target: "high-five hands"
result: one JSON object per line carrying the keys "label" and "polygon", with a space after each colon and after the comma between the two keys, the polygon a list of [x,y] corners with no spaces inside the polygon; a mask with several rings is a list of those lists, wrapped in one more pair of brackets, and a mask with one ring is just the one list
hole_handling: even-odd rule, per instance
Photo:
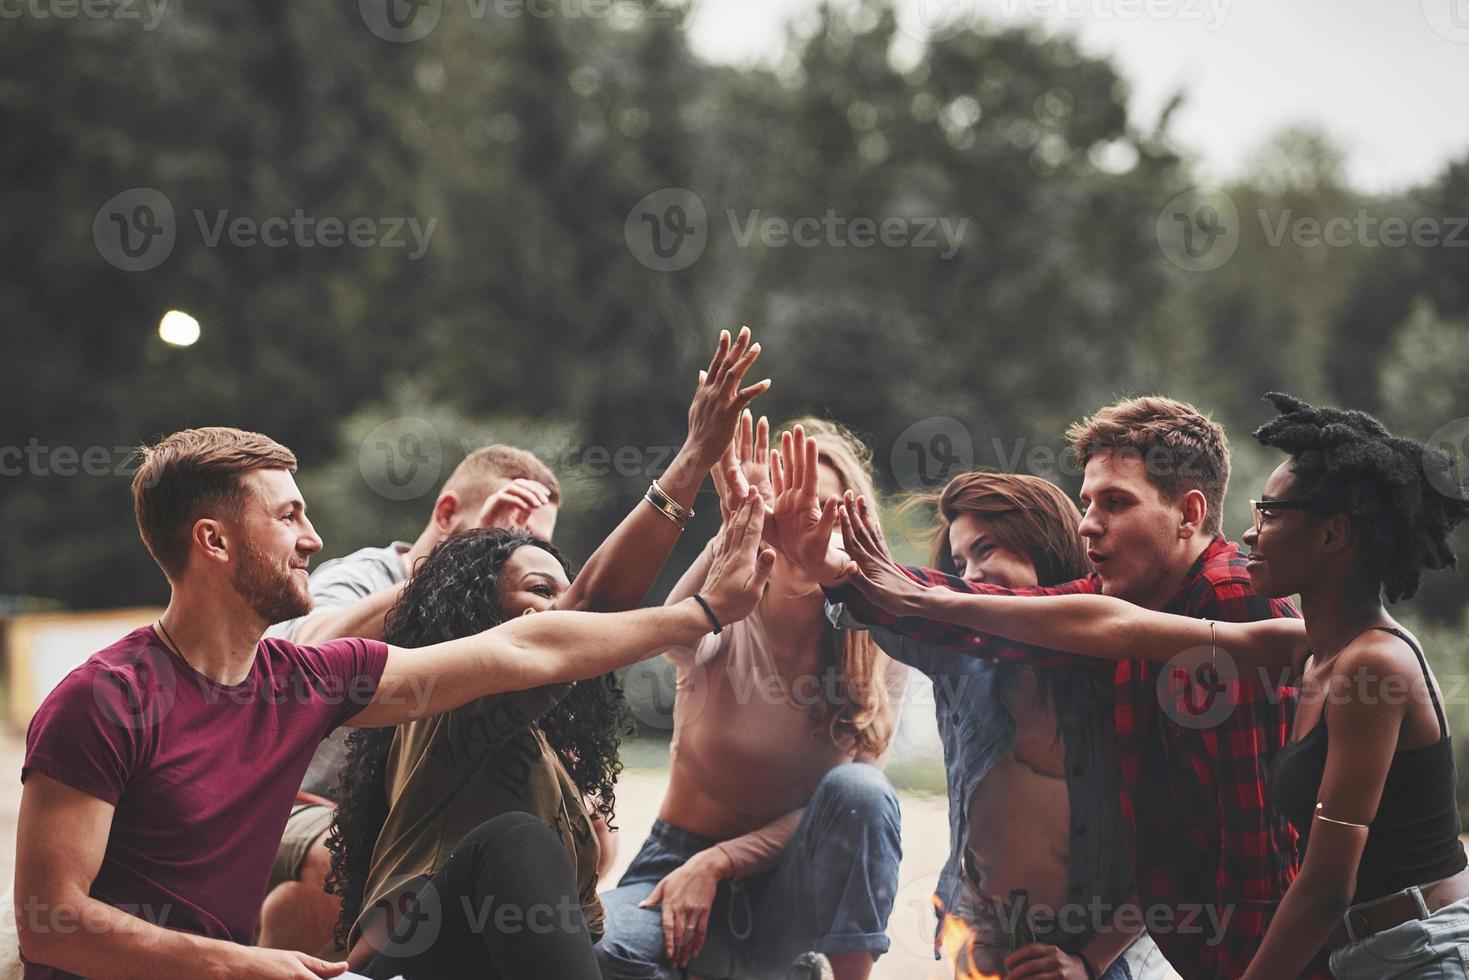
{"label": "high-five hands", "polygon": [[796,425],[792,432],[782,433],[780,453],[773,459],[772,481],[775,498],[773,513],[776,526],[775,544],[787,559],[823,586],[833,587],[842,581],[848,558],[832,540],[836,528],[838,499],[834,497],[821,504],[818,493],[818,447],[815,439],[808,439],[802,426]]}
{"label": "high-five hands", "polygon": [[721,331],[717,348],[707,369],[700,371],[695,394],[689,409],[686,447],[692,451],[700,475],[707,468],[714,467],[731,443],[739,418],[753,399],[769,389],[771,381],[766,379],[745,387],[739,387],[745,374],[759,356],[761,348],[758,343],[752,344],[749,328],[743,326],[732,343],[728,330]]}
{"label": "high-five hands", "polygon": [[876,607],[890,614],[901,617],[923,616],[923,603],[929,588],[912,579],[891,556],[881,530],[873,516],[865,497],[855,496],[848,490],[839,509],[839,519],[847,554],[850,558],[843,570],[846,580]]}
{"label": "high-five hands", "polygon": [[775,561],[775,551],[761,544],[762,529],[765,520],[764,507],[757,492],[751,487],[725,524],[714,550],[702,592],[720,623],[726,625],[742,619],[753,611],[762,595]]}
{"label": "high-five hands", "polygon": [[772,469],[768,419],[762,415],[756,424],[750,410],[742,413],[734,436],[712,472],[723,518],[726,522],[751,487],[759,494],[766,516],[763,531],[763,541],[773,546],[777,545],[775,523],[773,519],[775,496],[772,480]]}

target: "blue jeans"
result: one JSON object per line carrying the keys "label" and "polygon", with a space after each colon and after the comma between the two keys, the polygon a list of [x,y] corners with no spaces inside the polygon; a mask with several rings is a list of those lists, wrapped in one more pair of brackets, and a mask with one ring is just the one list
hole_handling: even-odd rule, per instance
{"label": "blue jeans", "polygon": [[[719,885],[711,912],[705,945],[687,972],[713,978],[784,978],[795,956],[812,949],[829,954],[868,952],[875,958],[889,949],[886,927],[896,895],[901,854],[899,805],[894,790],[880,770],[863,762],[837,765],[820,782],[776,869]],[[663,877],[718,841],[695,835],[658,821],[617,888],[602,894],[606,933],[596,949],[604,980],[662,980],[683,975],[665,959],[660,909],[638,907]]]}

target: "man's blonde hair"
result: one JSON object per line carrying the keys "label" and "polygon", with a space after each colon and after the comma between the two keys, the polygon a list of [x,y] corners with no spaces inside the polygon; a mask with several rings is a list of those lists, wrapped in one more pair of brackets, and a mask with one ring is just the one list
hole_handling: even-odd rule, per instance
{"label": "man's blonde hair", "polygon": [[445,483],[440,493],[454,492],[466,508],[478,507],[488,498],[493,483],[521,479],[530,479],[542,483],[550,492],[551,502],[559,507],[561,500],[561,489],[557,479],[549,467],[532,453],[526,450],[502,444],[494,444],[474,450],[459,463]]}

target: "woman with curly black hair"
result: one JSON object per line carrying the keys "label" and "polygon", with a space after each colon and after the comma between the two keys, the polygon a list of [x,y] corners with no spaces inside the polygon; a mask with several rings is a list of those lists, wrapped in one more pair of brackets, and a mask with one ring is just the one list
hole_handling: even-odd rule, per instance
{"label": "woman with curly black hair", "polygon": [[1423,570],[1455,567],[1449,536],[1469,513],[1469,498],[1446,453],[1393,435],[1379,421],[1360,411],[1316,408],[1287,395],[1270,394],[1280,416],[1256,431],[1257,439],[1290,455],[1272,474],[1253,508],[1255,525],[1244,535],[1253,587],[1263,597],[1300,596],[1303,619],[1219,624],[1156,613],[1112,598],[1088,595],[1015,599],[925,589],[902,574],[859,509],[842,513],[853,585],[893,612],[956,623],[1039,647],[1111,658],[1140,658],[1188,665],[1227,697],[1232,687],[1292,671],[1303,687],[1292,742],[1271,760],[1270,790],[1276,807],[1297,828],[1304,852],[1301,870],[1281,901],[1244,980],[1297,977],[1326,961],[1339,980],[1464,977],[1469,939],[1469,874],[1455,799],[1456,774],[1442,699],[1422,651],[1382,605],[1413,596]]}
{"label": "woman with curly black hair", "polygon": [[[393,902],[403,882],[433,872],[442,853],[485,820],[509,812],[528,812],[555,829],[576,871],[583,911],[593,936],[601,934],[601,909],[596,894],[599,847],[584,800],[610,822],[612,818],[620,736],[628,729],[630,716],[618,681],[610,674],[592,680],[490,697],[447,713],[394,728],[363,730],[353,733],[341,778],[340,803],[328,842],[333,855],[331,883],[344,896],[338,942],[378,924],[371,910]],[[393,645],[419,647],[480,632],[516,616],[550,607],[569,586],[567,562],[553,546],[522,530],[488,529],[463,532],[443,541],[420,566],[390,615],[384,635]]]}
{"label": "woman with curly black hair", "polygon": [[1292,741],[1272,762],[1270,788],[1276,806],[1298,830],[1303,850],[1302,872],[1287,892],[1246,980],[1295,977],[1312,949],[1328,946],[1332,973],[1341,980],[1464,977],[1468,966],[1461,951],[1469,941],[1469,875],[1457,807],[1455,763],[1440,691],[1419,645],[1382,606],[1415,595],[1422,570],[1456,567],[1448,536],[1469,512],[1469,501],[1444,452],[1396,436],[1365,412],[1314,408],[1288,395],[1270,394],[1281,415],[1255,432],[1260,442],[1290,454],[1266,482],[1262,500],[1253,502],[1255,525],[1244,541],[1251,547],[1251,577],[1262,595],[1300,593],[1307,645],[1293,663],[1301,671],[1303,692]]}

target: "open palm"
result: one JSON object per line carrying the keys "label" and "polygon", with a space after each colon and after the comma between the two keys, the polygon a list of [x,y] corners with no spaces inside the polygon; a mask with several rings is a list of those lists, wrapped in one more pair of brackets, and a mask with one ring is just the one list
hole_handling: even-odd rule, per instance
{"label": "open palm", "polygon": [[836,527],[838,499],[834,497],[823,506],[818,496],[818,447],[815,440],[807,438],[802,426],[797,425],[792,432],[782,434],[780,454],[775,457],[771,473],[775,501],[773,507],[776,546],[787,559],[824,586],[840,584],[847,558],[833,543],[832,536]]}

